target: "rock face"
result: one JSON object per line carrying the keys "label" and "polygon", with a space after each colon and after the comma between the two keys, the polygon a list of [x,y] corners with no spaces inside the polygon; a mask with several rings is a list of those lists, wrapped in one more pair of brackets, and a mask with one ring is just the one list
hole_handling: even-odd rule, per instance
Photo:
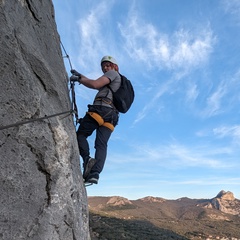
{"label": "rock face", "polygon": [[240,200],[239,200],[235,198],[233,193],[229,191],[228,192],[222,191],[219,192],[219,193],[215,198],[211,199],[210,206],[208,206],[208,208],[212,207],[226,213],[234,215],[240,215]]}
{"label": "rock face", "polygon": [[222,199],[220,200],[225,200],[234,201],[235,199],[234,194],[233,193],[229,191],[225,192],[223,189],[222,191],[220,191],[216,197],[217,198]]}
{"label": "rock face", "polygon": [[133,203],[126,198],[117,196],[113,196],[115,197],[112,197],[108,200],[107,205],[114,206],[120,206],[129,205],[133,205],[131,204]]}
{"label": "rock face", "polygon": [[[27,239],[36,240],[72,240],[89,239],[87,198],[81,175],[78,149],[75,134],[75,130],[71,115],[67,114],[51,118],[0,130],[0,179],[1,183],[0,194],[0,239],[13,240]],[[0,60],[0,127],[31,119],[35,119],[71,110],[71,106],[69,98],[67,78],[61,52],[59,39],[54,18],[54,12],[51,0],[38,1],[28,0],[0,0],[0,25],[1,29]]]}
{"label": "rock face", "polygon": [[148,196],[140,199],[138,199],[144,202],[155,203],[153,202],[157,203],[161,203],[167,200],[165,200],[165,199],[157,197]]}

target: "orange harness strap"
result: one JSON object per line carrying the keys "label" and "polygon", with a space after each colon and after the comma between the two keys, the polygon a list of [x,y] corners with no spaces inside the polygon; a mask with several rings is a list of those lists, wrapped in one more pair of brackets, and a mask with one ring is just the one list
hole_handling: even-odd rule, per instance
{"label": "orange harness strap", "polygon": [[112,131],[114,131],[114,127],[113,124],[112,124],[108,122],[104,122],[103,118],[97,113],[93,112],[87,112],[87,114],[88,114],[94,119],[98,122],[99,126],[104,126],[108,128]]}
{"label": "orange harness strap", "polygon": [[112,131],[114,131],[114,127],[113,124],[112,124],[108,122],[104,122],[102,126],[104,126],[108,128]]}

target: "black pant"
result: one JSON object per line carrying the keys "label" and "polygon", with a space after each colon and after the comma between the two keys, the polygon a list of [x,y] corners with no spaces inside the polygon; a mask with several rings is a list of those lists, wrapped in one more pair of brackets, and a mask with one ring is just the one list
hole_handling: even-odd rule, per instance
{"label": "black pant", "polygon": [[[95,172],[100,173],[103,169],[107,154],[107,144],[112,132],[110,129],[104,126],[99,126],[96,120],[92,118],[88,113],[80,120],[80,125],[77,131],[77,137],[80,154],[85,164],[88,159],[90,155],[89,145],[87,139],[96,129],[95,150],[96,148],[95,155],[96,163],[92,168],[91,172]],[[90,112],[95,112],[99,114],[103,118],[105,122],[109,122],[116,126],[118,122],[119,115],[117,111],[109,107],[98,105],[89,105],[88,107]]]}

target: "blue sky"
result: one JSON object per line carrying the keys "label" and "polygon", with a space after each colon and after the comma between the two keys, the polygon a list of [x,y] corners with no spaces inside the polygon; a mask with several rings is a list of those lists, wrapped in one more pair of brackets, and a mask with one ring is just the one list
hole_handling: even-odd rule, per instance
{"label": "blue sky", "polygon": [[[100,176],[99,184],[87,188],[88,196],[122,196],[132,200],[148,196],[162,197],[168,199],[176,199],[181,197],[200,198],[212,198],[221,190],[232,191],[236,198],[240,198],[240,77],[240,0],[153,0],[149,1],[145,0],[81,0],[53,0],[58,30],[63,44],[75,69],[92,79],[101,76],[100,59],[105,55],[111,55],[117,59],[121,73],[127,76],[133,83],[136,95],[134,103],[130,111],[120,116],[119,124],[113,133],[108,145],[108,155],[104,169]],[[79,115],[83,116],[87,109],[87,104],[92,103],[96,91],[77,84],[76,91]],[[95,134],[89,140],[93,157],[93,146]],[[70,76],[69,62],[65,59],[66,68]]]}

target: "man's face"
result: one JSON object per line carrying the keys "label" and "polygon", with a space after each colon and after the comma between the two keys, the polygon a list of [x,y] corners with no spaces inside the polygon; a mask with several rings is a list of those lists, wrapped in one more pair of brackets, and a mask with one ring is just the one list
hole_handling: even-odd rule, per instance
{"label": "man's face", "polygon": [[108,72],[110,70],[114,70],[113,64],[111,62],[105,61],[103,62],[102,62],[101,66],[103,73]]}

